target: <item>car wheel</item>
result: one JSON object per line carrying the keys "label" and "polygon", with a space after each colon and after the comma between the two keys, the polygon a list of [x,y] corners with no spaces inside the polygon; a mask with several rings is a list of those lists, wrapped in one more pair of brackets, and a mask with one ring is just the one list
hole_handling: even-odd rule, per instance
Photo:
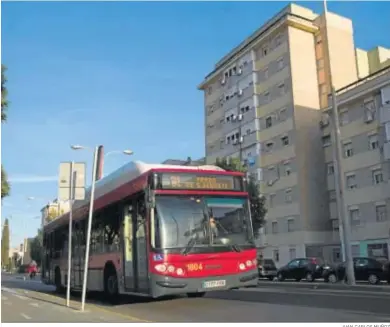
{"label": "car wheel", "polygon": [[331,283],[336,283],[337,281],[337,276],[335,274],[331,274],[327,277],[327,281]]}
{"label": "car wheel", "polygon": [[284,279],[284,277],[282,273],[278,273],[277,276],[278,281],[283,281]]}
{"label": "car wheel", "polygon": [[311,282],[315,281],[314,280],[313,274],[309,272],[306,274],[305,280],[306,278],[306,281]]}
{"label": "car wheel", "polygon": [[374,285],[378,284],[380,280],[379,280],[378,276],[374,274],[370,274],[368,278],[368,282],[373,285]]}

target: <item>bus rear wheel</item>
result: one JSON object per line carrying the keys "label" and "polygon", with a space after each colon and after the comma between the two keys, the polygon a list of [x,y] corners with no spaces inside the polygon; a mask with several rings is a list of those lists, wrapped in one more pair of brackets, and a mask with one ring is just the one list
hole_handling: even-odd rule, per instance
{"label": "bus rear wheel", "polygon": [[104,286],[105,294],[107,298],[110,303],[117,303],[119,299],[118,283],[117,274],[115,268],[110,265],[105,268],[104,273]]}
{"label": "bus rear wheel", "polygon": [[65,292],[65,287],[62,286],[61,281],[61,273],[59,268],[58,266],[55,270],[55,279],[56,293],[57,293],[61,294]]}
{"label": "bus rear wheel", "polygon": [[207,293],[205,292],[198,292],[196,293],[187,293],[187,296],[190,298],[198,298],[205,297],[203,296]]}

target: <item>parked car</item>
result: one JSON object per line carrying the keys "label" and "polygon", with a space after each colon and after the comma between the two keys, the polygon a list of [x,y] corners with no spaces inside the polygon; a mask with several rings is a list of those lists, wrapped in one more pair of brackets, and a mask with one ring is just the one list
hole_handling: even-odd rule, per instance
{"label": "parked car", "polygon": [[277,269],[275,264],[273,260],[271,259],[265,259],[259,258],[258,261],[258,266],[259,278],[267,278],[272,281],[276,276],[277,272]]}
{"label": "parked car", "polygon": [[[355,281],[367,281],[371,284],[378,284],[382,280],[390,279],[390,277],[386,263],[380,261],[373,258],[363,257],[356,257],[353,259],[354,263]],[[346,280],[346,262],[343,262],[334,267],[328,266],[323,271],[323,277],[325,282],[336,283],[334,282]]]}
{"label": "parked car", "polygon": [[277,272],[277,277],[280,282],[286,279],[294,279],[298,281],[305,279],[310,282],[313,282],[314,280],[322,277],[323,263],[321,259],[317,258],[299,258],[292,260],[286,265],[280,268]]}

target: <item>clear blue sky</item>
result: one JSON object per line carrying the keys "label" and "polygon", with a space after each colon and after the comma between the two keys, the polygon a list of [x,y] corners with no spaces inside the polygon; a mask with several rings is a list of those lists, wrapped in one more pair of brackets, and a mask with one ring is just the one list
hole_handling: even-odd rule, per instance
{"label": "clear blue sky", "polygon": [[[134,159],[157,163],[168,158],[200,157],[204,155],[203,96],[196,88],[217,60],[287,4],[287,2],[217,2],[210,3],[174,2],[143,2],[2,2],[2,62],[8,66],[9,114],[7,123],[2,126],[2,160],[12,182],[12,195],[3,202],[2,217],[11,215],[12,245],[18,244],[25,235],[34,236],[39,225],[39,219],[33,219],[46,201],[56,197],[58,162],[72,160],[87,161],[90,168],[92,154],[87,151],[75,152],[69,149],[70,144],[96,145],[104,143],[106,151],[130,148],[135,152]],[[389,2],[328,2],[328,9],[354,20],[356,46],[367,49],[380,45],[390,48]],[[105,172],[111,172],[129,159],[120,155],[111,155],[106,160]],[[317,12],[322,12],[322,2],[301,3]],[[25,201],[28,196],[38,197],[37,201]]]}

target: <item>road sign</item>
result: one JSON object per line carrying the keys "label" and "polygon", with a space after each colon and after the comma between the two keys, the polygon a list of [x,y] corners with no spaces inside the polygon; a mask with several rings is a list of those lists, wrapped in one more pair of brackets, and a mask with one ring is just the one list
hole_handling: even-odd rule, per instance
{"label": "road sign", "polygon": [[[71,199],[72,169],[72,162],[64,162],[60,164],[59,170],[58,191],[58,201],[67,201]],[[74,200],[84,200],[85,194],[86,174],[85,176],[86,164],[83,162],[74,162],[73,167],[74,179],[73,177],[74,185]]]}

